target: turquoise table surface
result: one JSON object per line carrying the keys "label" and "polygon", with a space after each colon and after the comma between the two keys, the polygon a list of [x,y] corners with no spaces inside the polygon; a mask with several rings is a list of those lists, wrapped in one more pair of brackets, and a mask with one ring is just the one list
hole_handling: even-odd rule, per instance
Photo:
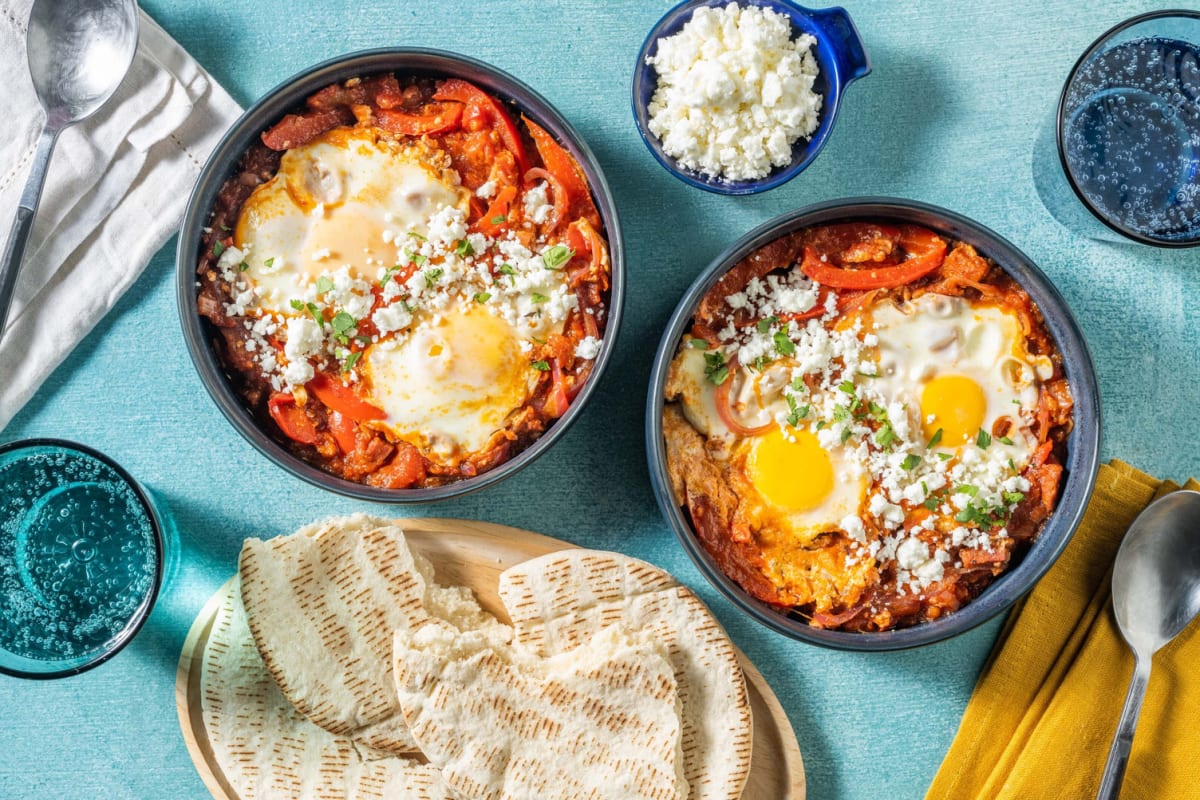
{"label": "turquoise table surface", "polygon": [[960,0],[845,2],[866,43],[874,72],[846,92],[841,118],[823,154],[797,180],[764,195],[729,199],[689,188],[659,168],[638,137],[629,108],[629,79],[644,35],[669,5],[635,0],[507,2],[477,0],[297,2],[285,0],[144,0],[144,8],[244,104],[311,63],[354,50],[382,46],[427,46],[473,54],[520,78],[558,106],[594,149],[615,194],[629,255],[626,315],[615,357],[587,413],[544,458],[498,487],[459,500],[417,507],[372,506],[319,491],[276,468],[235,433],[205,392],[188,358],[174,306],[174,241],[156,255],[132,290],[56,372],[0,439],[55,435],[80,441],[108,453],[167,502],[181,532],[181,562],[145,629],[124,653],[90,673],[51,683],[0,678],[0,799],[205,798],[181,736],[173,694],[177,659],[187,628],[208,597],[233,572],[242,538],[280,534],[320,516],[362,509],[392,515],[467,517],[524,527],[592,547],[618,550],[660,564],[697,590],[773,686],[792,722],[803,752],[811,798],[920,798],[942,761],[1000,620],[938,646],[891,654],[838,653],[786,640],[745,619],[702,580],[661,518],[649,488],[643,441],[645,389],[655,345],[672,307],[696,274],[734,238],[778,213],[817,201],[870,193],[932,202],[971,216],[1020,246],[1058,285],[1076,314],[1093,350],[1103,394],[1105,458],[1119,457],[1164,477],[1182,478],[1196,471],[1200,372],[1198,278],[1200,250],[1173,252],[1084,240],[1059,226],[1038,201],[1031,175],[1032,145],[1076,56],[1103,30],[1153,4],[1126,0],[966,2]]}

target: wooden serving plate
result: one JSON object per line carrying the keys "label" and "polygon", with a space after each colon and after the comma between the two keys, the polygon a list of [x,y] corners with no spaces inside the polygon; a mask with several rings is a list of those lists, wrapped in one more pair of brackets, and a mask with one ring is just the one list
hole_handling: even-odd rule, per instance
{"label": "wooden serving plate", "polygon": [[[479,521],[425,518],[399,520],[413,549],[425,556],[433,565],[440,583],[468,585],[485,609],[507,622],[497,591],[500,572],[518,563],[554,551],[576,547],[566,542],[520,529]],[[805,800],[806,785],[800,749],[789,720],[767,682],[744,653],[736,651],[746,679],[753,718],[753,753],[750,773],[742,796],[746,800]],[[210,746],[201,711],[200,668],[216,611],[235,583],[231,577],[207,603],[194,622],[185,641],[177,668],[176,704],[184,738],[198,772],[216,800],[240,800],[228,782]]]}

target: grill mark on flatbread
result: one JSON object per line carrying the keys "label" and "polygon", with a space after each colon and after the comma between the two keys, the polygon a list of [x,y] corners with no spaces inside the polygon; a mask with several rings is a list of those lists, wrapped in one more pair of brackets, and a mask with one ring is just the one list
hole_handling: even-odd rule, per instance
{"label": "grill mark on flatbread", "polygon": [[680,800],[687,797],[687,785],[681,785],[676,687],[671,665],[652,645],[634,645],[608,634],[578,652],[555,659],[532,659],[507,644],[468,635],[460,636],[435,622],[415,630],[396,633],[394,673],[401,704],[413,733],[432,763],[441,767],[445,781],[466,796],[485,800],[548,797],[584,800]]}
{"label": "grill mark on flatbread", "polygon": [[748,694],[735,651],[723,629],[700,600],[663,570],[623,555],[590,551],[560,551],[519,564],[501,574],[499,594],[512,620],[517,643],[545,657],[583,646],[601,630],[616,626],[637,641],[655,641],[663,647],[674,668],[681,709],[683,768],[694,798],[701,800],[739,800],[748,774],[752,751],[752,724]]}
{"label": "grill mark on flatbread", "polygon": [[369,761],[360,757],[351,739],[336,736],[312,724],[289,705],[262,663],[241,608],[240,593],[235,584],[218,609],[201,660],[201,714],[211,749],[224,777],[240,800],[343,800],[347,798],[401,800],[465,800],[445,785],[436,769],[411,759],[390,756]]}
{"label": "grill mark on flatbread", "polygon": [[[430,618],[427,605],[438,592],[450,592],[432,583],[432,567],[409,549],[400,529],[389,522],[362,514],[327,521],[269,541],[246,540],[241,556],[242,594],[253,637],[268,671],[292,705],[314,723],[335,734],[348,736],[371,748],[395,754],[413,753],[418,750],[404,722],[391,685],[392,632]],[[465,615],[454,624],[496,624],[471,600],[453,612]]]}

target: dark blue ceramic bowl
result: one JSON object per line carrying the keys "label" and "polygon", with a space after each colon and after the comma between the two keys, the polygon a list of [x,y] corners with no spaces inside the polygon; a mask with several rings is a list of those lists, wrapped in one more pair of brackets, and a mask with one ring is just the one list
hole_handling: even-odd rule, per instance
{"label": "dark blue ceramic bowl", "polygon": [[863,42],[847,12],[839,7],[809,9],[786,0],[736,0],[740,5],[766,8],[790,17],[795,33],[810,33],[817,41],[814,54],[819,66],[819,75],[812,88],[823,97],[818,128],[808,140],[800,140],[793,147],[791,162],[760,179],[747,181],[731,181],[686,169],[664,152],[658,139],[649,132],[647,107],[657,87],[657,74],[654,68],[646,63],[646,58],[657,54],[658,40],[676,34],[691,18],[698,7],[725,7],[732,0],[685,0],[667,13],[649,33],[637,57],[632,85],[632,109],[641,137],[652,154],[668,171],[687,184],[716,193],[734,195],[758,193],[780,186],[804,170],[818,155],[833,129],[845,89],[854,81],[869,74],[871,67]]}
{"label": "dark blue ceramic bowl", "polygon": [[[272,462],[305,481],[337,493],[361,499],[394,503],[425,502],[466,494],[504,480],[546,452],[578,418],[592,397],[614,350],[622,314],[625,258],[620,226],[611,192],[597,161],[583,139],[549,102],[523,83],[492,66],[466,56],[436,50],[409,48],[362,51],[326,61],[284,81],[251,106],[225,135],[208,160],[191,195],[178,241],[176,288],[177,304],[188,349],[207,391],[236,430]],[[307,96],[334,82],[383,72],[432,77],[457,77],[471,81],[533,119],[573,154],[588,179],[608,239],[611,265],[611,281],[606,332],[591,375],[566,414],[547,429],[537,441],[510,460],[475,477],[435,487],[397,490],[377,488],[332,475],[297,457],[264,430],[239,397],[209,344],[212,333],[197,312],[196,268],[203,231],[220,188],[251,143],[286,114],[302,107]]]}
{"label": "dark blue ceramic bowl", "polygon": [[[865,651],[894,650],[929,644],[960,634],[1000,614],[1031,589],[1062,552],[1078,526],[1092,492],[1099,461],[1100,439],[1100,413],[1097,381],[1088,347],[1064,299],[1044,274],[1020,250],[991,230],[961,215],[923,203],[887,198],[855,198],[816,204],[780,216],[751,231],[723,253],[696,279],[673,313],[658,348],[651,375],[647,404],[646,441],[651,482],[661,511],[697,567],[719,591],[745,613],[770,628],[792,638],[834,648]],[[912,627],[882,632],[863,633],[813,628],[801,616],[777,609],[750,596],[722,571],[695,535],[685,510],[675,504],[669,482],[663,433],[664,389],[669,365],[702,297],[725,272],[753,251],[783,235],[816,225],[859,220],[891,221],[918,224],[974,246],[1016,280],[1035,301],[1058,348],[1074,395],[1074,428],[1067,441],[1065,473],[1057,508],[1023,558],[974,600],[950,615]]]}

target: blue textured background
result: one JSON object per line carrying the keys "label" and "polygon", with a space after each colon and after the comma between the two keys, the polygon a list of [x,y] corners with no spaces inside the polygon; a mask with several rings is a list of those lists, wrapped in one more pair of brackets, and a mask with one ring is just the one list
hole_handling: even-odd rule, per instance
{"label": "blue textured background", "polygon": [[[589,546],[620,550],[664,566],[698,590],[771,683],[790,715],[802,748],[812,798],[920,798],[946,751],[999,622],[919,651],[879,655],[835,653],[791,642],[744,620],[696,574],[661,519],[649,491],[642,437],[644,391],[655,342],[676,300],[697,273],[734,238],[777,213],[815,201],[862,194],[896,195],[944,205],[981,221],[1025,250],[1059,286],[1078,317],[1096,357],[1105,409],[1105,457],[1119,457],[1168,478],[1196,472],[1196,410],[1200,405],[1200,353],[1193,340],[1200,304],[1192,290],[1200,255],[1086,241],[1060,227],[1040,205],[1031,178],[1031,146],[1073,61],[1092,39],[1122,18],[1153,8],[1149,2],[1023,0],[1004,2],[845,2],[870,51],[874,73],[848,90],[838,126],[822,156],[797,180],[763,196],[735,199],[701,193],[669,177],[646,152],[631,121],[628,96],[633,60],[645,34],[668,5],[631,0],[517,2],[364,0],[304,4],[281,0],[145,0],[143,6],[244,104],[306,65],[352,50],[389,45],[429,46],[473,54],[519,77],[556,104],[594,149],[615,193],[629,251],[629,294],[619,350],[589,411],[548,456],[498,488],[464,499],[421,508],[373,508],[382,513],[479,518],[533,529]],[[309,487],[272,466],[232,431],[204,391],[186,353],[174,305],[172,241],[113,312],[54,375],[0,439],[41,435],[73,438],[109,453],[169,503],[182,534],[184,561],[146,628],[120,657],[88,674],[48,684],[0,678],[0,798],[181,798],[206,796],[178,731],[173,694],[176,660],[187,628],[207,597],[232,571],[242,538],[284,532],[318,516],[369,507]]]}

